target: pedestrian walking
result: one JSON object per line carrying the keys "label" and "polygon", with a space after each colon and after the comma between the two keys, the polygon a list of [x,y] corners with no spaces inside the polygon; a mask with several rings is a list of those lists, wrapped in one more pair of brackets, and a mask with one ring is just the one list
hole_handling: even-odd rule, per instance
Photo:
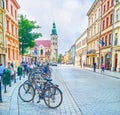
{"label": "pedestrian walking", "polygon": [[10,71],[11,79],[14,79],[15,73],[13,66],[12,67],[10,62],[8,62],[8,68]]}
{"label": "pedestrian walking", "polygon": [[103,73],[105,69],[105,65],[106,64],[102,63],[101,68],[101,73]]}
{"label": "pedestrian walking", "polygon": [[93,66],[94,72],[96,72],[96,63],[94,61]]}
{"label": "pedestrian walking", "polygon": [[85,69],[85,61],[83,64],[83,69]]}
{"label": "pedestrian walking", "polygon": [[11,64],[10,64],[12,68],[14,68],[14,64],[12,60]]}
{"label": "pedestrian walking", "polygon": [[3,74],[3,72],[5,68],[1,63],[0,66],[0,80]]}

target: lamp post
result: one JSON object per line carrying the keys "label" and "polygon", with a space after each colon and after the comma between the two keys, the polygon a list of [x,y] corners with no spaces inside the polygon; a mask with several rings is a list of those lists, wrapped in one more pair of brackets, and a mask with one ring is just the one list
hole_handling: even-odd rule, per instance
{"label": "lamp post", "polygon": [[2,94],[1,83],[1,75],[0,77],[0,104],[2,101]]}
{"label": "lamp post", "polygon": [[[111,41],[110,54],[110,71],[112,71],[113,70],[112,65],[112,56],[113,52],[112,54],[113,50],[113,44],[114,46],[113,41],[114,37],[113,39],[114,33],[114,21],[115,9],[115,4],[113,7],[113,11],[112,24],[112,34]],[[115,3],[115,2],[114,1],[114,3]]]}

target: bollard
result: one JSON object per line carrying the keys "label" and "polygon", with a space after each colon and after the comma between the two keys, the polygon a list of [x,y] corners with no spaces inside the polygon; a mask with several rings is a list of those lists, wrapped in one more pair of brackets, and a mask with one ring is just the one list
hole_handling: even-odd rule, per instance
{"label": "bollard", "polygon": [[0,77],[0,104],[2,101],[2,93],[1,82],[1,75]]}
{"label": "bollard", "polygon": [[6,86],[6,84],[4,84],[4,93],[7,93]]}
{"label": "bollard", "polygon": [[18,66],[17,71],[18,77],[19,75],[19,80],[21,80],[22,72],[23,74],[22,70],[22,66]]}

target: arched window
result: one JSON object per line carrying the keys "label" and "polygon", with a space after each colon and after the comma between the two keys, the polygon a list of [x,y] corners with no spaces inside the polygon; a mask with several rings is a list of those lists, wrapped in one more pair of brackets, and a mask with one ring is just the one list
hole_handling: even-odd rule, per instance
{"label": "arched window", "polygon": [[41,49],[40,52],[41,55],[43,55],[43,49]]}
{"label": "arched window", "polygon": [[1,6],[4,10],[4,0],[0,0],[0,8]]}

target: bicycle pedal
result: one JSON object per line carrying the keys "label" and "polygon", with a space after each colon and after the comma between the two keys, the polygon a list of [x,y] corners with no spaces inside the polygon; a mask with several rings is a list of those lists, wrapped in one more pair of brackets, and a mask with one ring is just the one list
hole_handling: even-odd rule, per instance
{"label": "bicycle pedal", "polygon": [[40,101],[37,101],[37,103],[40,103]]}

